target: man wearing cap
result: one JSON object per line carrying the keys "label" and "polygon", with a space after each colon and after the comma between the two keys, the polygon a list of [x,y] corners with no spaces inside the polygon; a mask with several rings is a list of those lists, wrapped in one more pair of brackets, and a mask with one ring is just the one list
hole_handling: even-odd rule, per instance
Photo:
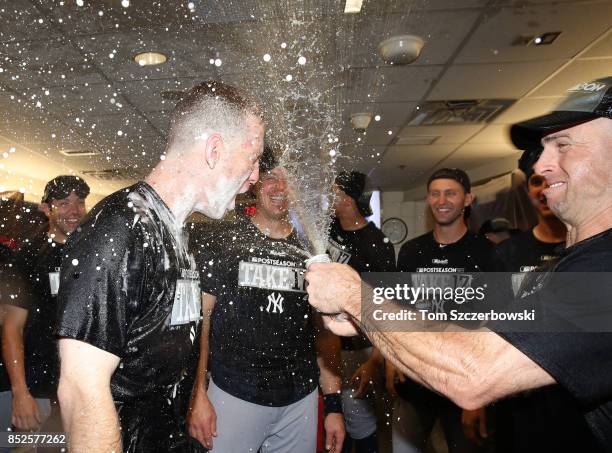
{"label": "man wearing cap", "polygon": [[[395,252],[392,244],[374,224],[366,220],[365,216],[372,214],[369,206],[370,196],[364,194],[366,183],[366,175],[356,171],[344,171],[339,173],[335,180],[334,219],[330,231],[329,254],[333,261],[347,264],[358,272],[393,272],[395,268]],[[376,453],[378,449],[377,428],[377,417],[375,403],[376,394],[372,390],[372,384],[375,380],[383,361],[380,352],[374,348],[366,337],[362,335],[357,337],[342,338],[343,387],[342,394],[343,405],[349,438],[345,444],[345,451],[350,451],[354,443],[355,453]]]}
{"label": "man wearing cap", "polygon": [[110,195],[96,205],[67,243],[61,271],[58,328],[61,370],[58,392],[65,427],[68,432],[71,453],[119,452],[186,452],[190,447],[183,421],[182,406],[176,397],[181,376],[191,351],[196,328],[201,318],[199,280],[193,257],[187,250],[188,238],[182,226],[193,211],[218,219],[234,206],[237,193],[246,191],[258,177],[258,160],[263,148],[264,126],[259,105],[239,90],[221,82],[207,81],[192,88],[175,107],[172,114],[167,146],[160,160],[145,180]]}
{"label": "man wearing cap", "polygon": [[[276,452],[312,453],[316,451],[317,435],[318,381],[324,394],[325,412],[326,450],[340,453],[345,433],[340,398],[340,378],[339,374],[340,346],[339,338],[323,327],[320,318],[308,304],[304,287],[305,255],[288,216],[289,203],[286,177],[271,148],[266,147],[260,163],[260,180],[252,187],[256,197],[256,212],[252,218],[241,218],[232,224],[213,229],[196,243],[195,255],[202,278],[202,305],[204,316],[200,341],[200,355],[188,424],[190,433],[207,448],[220,452]],[[206,382],[208,369],[211,373],[210,383]]]}
{"label": "man wearing cap", "polygon": [[91,190],[84,180],[75,176],[58,176],[47,183],[40,208],[48,218],[48,227],[44,232],[26,240],[17,252],[18,271],[28,282],[31,289],[27,295],[7,300],[7,314],[3,329],[3,355],[10,382],[10,391],[2,395],[12,397],[12,423],[18,430],[38,430],[57,403],[57,388],[59,376],[59,359],[57,355],[57,341],[53,333],[56,327],[57,299],[60,266],[68,236],[73,233],[86,213],[85,200]]}
{"label": "man wearing cap", "polygon": [[[576,401],[559,386],[552,386],[500,401],[496,406],[496,445],[500,452],[523,453],[547,451],[591,451],[597,447],[586,443],[588,426],[579,412]],[[532,229],[517,234],[497,246],[497,254],[505,271],[512,272],[513,287],[518,288],[526,273],[531,271],[542,272],[556,260],[563,252],[567,231],[565,226],[552,211],[543,192],[546,188],[545,177],[534,172],[533,165],[539,153],[527,153],[519,162],[519,168],[525,173],[528,195],[537,212],[539,222]]]}
{"label": "man wearing cap", "polygon": [[[433,173],[428,180],[427,191],[427,203],[434,222],[433,230],[405,243],[400,250],[397,263],[398,271],[404,272],[430,274],[419,277],[419,282],[434,281],[438,282],[442,277],[435,273],[445,273],[466,274],[493,270],[492,258],[494,245],[487,239],[468,231],[466,220],[466,213],[469,209],[473,200],[469,177],[463,170],[455,168],[442,168]],[[394,451],[400,453],[418,450],[423,450],[436,420],[440,418],[450,452],[461,452],[476,451],[479,445],[465,438],[461,422],[461,409],[448,400],[411,380],[402,380],[394,388],[399,396],[395,404],[393,422],[393,435]],[[422,300],[419,308],[439,312],[446,309],[439,300]]]}
{"label": "man wearing cap", "polygon": [[[512,126],[511,133],[513,144],[531,154],[544,147],[533,169],[546,180],[545,196],[549,207],[569,229],[567,248],[546,274],[562,287],[554,288],[556,298],[546,300],[547,292],[534,287],[530,295],[519,301],[546,313],[539,332],[502,332],[494,322],[479,332],[385,332],[384,321],[377,322],[368,316],[362,319],[360,307],[360,279],[350,268],[336,264],[313,264],[306,275],[311,303],[324,313],[347,313],[355,323],[362,325],[375,345],[407,375],[445,395],[464,408],[475,409],[503,397],[550,385],[557,385],[574,399],[578,405],[577,412],[583,416],[602,450],[609,451],[612,444],[612,389],[609,376],[612,371],[612,337],[605,317],[598,333],[589,333],[588,326],[581,323],[586,314],[595,314],[572,286],[564,283],[565,276],[557,276],[556,272],[612,272],[612,130],[612,76],[572,87],[560,105],[552,113]],[[610,304],[609,277],[599,283],[600,298],[586,300],[601,310]],[[329,316],[325,322],[334,332],[347,335],[356,333],[350,324]],[[560,332],[559,326],[577,323],[583,330]],[[572,318],[572,310],[581,314]]]}

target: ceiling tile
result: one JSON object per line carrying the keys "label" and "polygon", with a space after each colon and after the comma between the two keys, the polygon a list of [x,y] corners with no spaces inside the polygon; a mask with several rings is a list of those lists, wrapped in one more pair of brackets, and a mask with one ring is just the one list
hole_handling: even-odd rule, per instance
{"label": "ceiling tile", "polygon": [[[525,2],[518,2],[509,7],[492,7],[485,16],[485,18],[457,58],[456,63],[497,63],[554,60],[571,58],[610,27],[610,17],[612,17],[612,1],[590,2],[586,8],[584,4],[571,2],[532,4]],[[522,36],[533,36],[547,32],[558,32],[562,32],[552,45],[536,46],[512,46],[513,41]]]}
{"label": "ceiling tile", "polygon": [[348,80],[346,88],[346,100],[351,103],[362,102],[377,102],[420,101],[443,68],[440,66],[404,66],[400,67],[382,67],[378,69],[353,69],[348,72]]}
{"label": "ceiling tile", "polygon": [[545,114],[549,112],[561,101],[561,97],[530,97],[526,98],[522,98],[515,103],[506,111],[494,119],[493,124],[512,124]]}
{"label": "ceiling tile", "polygon": [[460,144],[467,140],[483,128],[483,125],[450,125],[448,126],[407,126],[402,129],[399,135],[399,141],[403,137],[415,138],[422,137],[438,137],[433,144],[437,145]]}
{"label": "ceiling tile", "polygon": [[429,95],[428,100],[484,99],[500,98],[505,99],[516,99],[527,93],[530,89],[563,64],[561,60],[539,62],[467,65],[452,65]]}
{"label": "ceiling tile", "polygon": [[612,73],[612,57],[607,59],[589,60],[578,60],[573,62],[566,67],[559,73],[531,94],[531,96],[564,96],[567,89],[572,87],[581,82],[587,82],[598,78],[610,76]]}

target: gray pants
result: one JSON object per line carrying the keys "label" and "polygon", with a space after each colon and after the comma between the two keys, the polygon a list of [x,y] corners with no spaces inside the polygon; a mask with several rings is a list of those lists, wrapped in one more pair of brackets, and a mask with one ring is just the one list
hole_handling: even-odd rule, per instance
{"label": "gray pants", "polygon": [[354,398],[354,390],[347,384],[351,377],[358,367],[369,359],[372,348],[368,348],[352,351],[342,350],[341,355],[342,359],[343,371],[342,401],[347,432],[350,437],[354,439],[363,439],[375,433],[377,430],[376,397],[374,392],[369,393],[365,398]]}
{"label": "gray pants", "polygon": [[314,391],[309,395],[295,403],[281,407],[270,407],[254,404],[235,397],[217,387],[211,379],[208,390],[208,396],[216,412],[217,418],[217,430],[218,436],[213,438],[213,453],[255,453],[259,451],[263,453],[315,453],[317,442],[318,389]]}

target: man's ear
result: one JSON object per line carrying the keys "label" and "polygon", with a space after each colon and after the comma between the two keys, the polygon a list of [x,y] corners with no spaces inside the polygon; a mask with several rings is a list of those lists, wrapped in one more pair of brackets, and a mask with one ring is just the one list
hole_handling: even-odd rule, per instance
{"label": "man's ear", "polygon": [[206,141],[206,144],[204,152],[205,153],[204,157],[206,163],[210,169],[214,169],[218,162],[219,162],[221,153],[225,150],[223,139],[219,133],[215,133],[210,135]]}
{"label": "man's ear", "polygon": [[468,192],[466,195],[464,203],[464,207],[467,207],[471,205],[473,201],[473,196],[471,192]]}
{"label": "man's ear", "polygon": [[43,202],[39,204],[38,209],[42,212],[48,217],[50,216],[51,208],[50,204],[45,202]]}

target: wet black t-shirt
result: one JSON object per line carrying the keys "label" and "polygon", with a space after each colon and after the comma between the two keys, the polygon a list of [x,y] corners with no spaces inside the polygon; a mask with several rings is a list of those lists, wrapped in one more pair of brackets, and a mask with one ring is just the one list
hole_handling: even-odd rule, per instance
{"label": "wet black t-shirt", "polygon": [[168,208],[151,187],[142,181],[132,186],[114,193],[95,206],[78,230],[68,240],[61,269],[58,330],[59,336],[78,339],[118,356],[121,360],[111,380],[112,395],[117,404],[131,403],[164,393],[177,383],[191,349],[196,325],[201,317],[198,275],[192,258],[186,251],[187,239]]}
{"label": "wet black t-shirt", "polygon": [[329,247],[329,253],[332,260],[339,263],[347,264],[360,273],[365,272],[395,272],[395,254],[394,247],[385,235],[371,222],[362,228],[354,231],[347,231],[343,230],[339,222],[335,220],[332,224],[330,232]]}
{"label": "wet black t-shirt", "polygon": [[[532,391],[500,401],[497,405],[497,425],[496,434],[500,452],[522,453],[547,451],[561,451],[565,449],[577,451],[586,449],[593,452],[594,445],[593,438],[584,419],[578,410],[578,403],[563,389],[556,385]],[[565,242],[547,243],[538,240],[533,233],[533,229],[512,237],[497,246],[497,254],[507,272],[530,272],[552,264],[563,252]]]}
{"label": "wet black t-shirt", "polygon": [[503,265],[504,270],[510,272],[527,272],[532,271],[550,261],[558,257],[564,247],[564,242],[550,243],[543,242],[537,239],[532,229],[515,235],[499,244],[496,249],[499,258]]}
{"label": "wet black t-shirt", "polygon": [[[592,432],[599,440],[605,451],[609,451],[612,440],[612,355],[612,333],[566,332],[551,333],[541,332],[498,332],[501,336],[529,357],[551,375],[555,380],[574,400],[578,409],[573,413],[583,415]],[[551,272],[612,272],[612,229],[602,233],[578,243],[564,250],[559,259],[551,269]],[[578,296],[576,300],[578,311],[585,309]],[[557,291],[572,293],[572,288],[553,288]],[[543,317],[544,322],[557,322],[554,318]],[[491,322],[488,327],[495,331],[497,326]],[[611,282],[606,282],[605,286],[608,290]],[[562,285],[563,278],[555,281]],[[547,299],[546,304],[555,303]],[[566,411],[568,418],[573,415]],[[607,305],[610,301],[604,301],[603,305]],[[606,290],[601,294],[609,294]],[[574,426],[574,432],[579,433]],[[584,439],[586,445],[589,439]]]}
{"label": "wet black t-shirt", "polygon": [[23,333],[24,339],[25,373],[27,383],[30,391],[34,397],[43,398],[55,397],[59,376],[59,358],[57,352],[57,341],[54,333],[56,328],[57,319],[57,296],[60,279],[59,275],[64,245],[53,240],[44,233],[29,239],[22,244],[16,253],[20,271],[30,284],[31,292],[29,297],[16,300],[14,304],[29,311]]}
{"label": "wet black t-shirt", "polygon": [[[335,220],[331,225],[328,252],[332,261],[349,265],[358,272],[395,272],[395,254],[394,247],[385,235],[377,228],[373,222],[369,222],[363,228],[352,231],[343,230],[339,221]],[[341,337],[342,346],[343,350],[359,350],[371,346],[371,342],[363,335],[352,337]]]}
{"label": "wet black t-shirt", "polygon": [[211,317],[209,368],[214,383],[225,391],[248,402],[268,406],[286,406],[303,398],[315,390],[319,382],[314,340],[315,336],[311,318],[313,313],[307,300],[304,288],[305,256],[294,232],[287,239],[272,239],[260,232],[249,220],[242,219],[228,227],[212,231],[197,242],[194,251],[201,275],[202,291],[215,296],[217,300]]}
{"label": "wet black t-shirt", "polygon": [[[399,272],[422,273],[430,274],[443,273],[465,274],[465,282],[471,281],[468,274],[476,272],[486,272],[496,270],[497,265],[494,256],[494,244],[485,238],[468,231],[464,235],[461,239],[451,244],[441,244],[436,241],[433,232],[431,231],[407,242],[401,247],[398,257],[397,268]],[[408,379],[403,383],[397,383],[396,388],[399,395],[406,399],[418,399],[427,404],[446,404],[445,399],[415,382]],[[464,285],[456,276],[448,276],[453,282],[446,282],[447,276],[426,275],[412,282],[416,285],[422,284],[430,287]],[[417,308],[439,312],[444,312],[444,301],[422,301],[416,304]]]}

